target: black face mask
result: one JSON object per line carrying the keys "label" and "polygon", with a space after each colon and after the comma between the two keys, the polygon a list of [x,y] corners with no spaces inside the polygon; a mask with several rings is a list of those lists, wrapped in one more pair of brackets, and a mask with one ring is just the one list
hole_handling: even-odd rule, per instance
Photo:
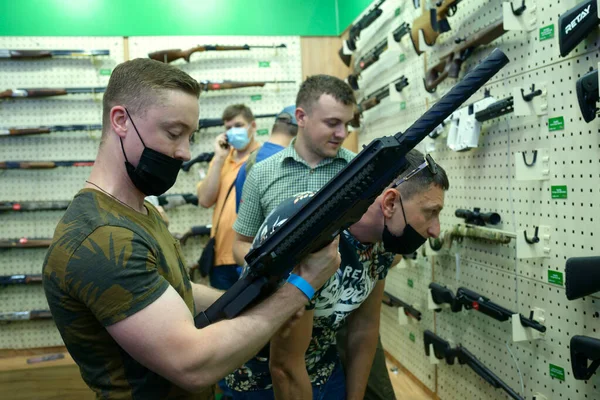
{"label": "black face mask", "polygon": [[419,234],[407,221],[401,197],[399,198],[405,222],[405,227],[401,236],[396,236],[390,232],[385,222],[382,236],[384,248],[387,251],[396,254],[412,254],[421,246],[425,243],[426,238]]}
{"label": "black face mask", "polygon": [[140,140],[144,146],[142,155],[136,168],[129,162],[125,153],[123,144],[121,138],[121,146],[126,161],[125,164],[128,175],[133,183],[140,191],[146,195],[162,195],[173,186],[175,182],[183,161],[165,155],[150,148],[146,147],[127,109],[125,109]]}

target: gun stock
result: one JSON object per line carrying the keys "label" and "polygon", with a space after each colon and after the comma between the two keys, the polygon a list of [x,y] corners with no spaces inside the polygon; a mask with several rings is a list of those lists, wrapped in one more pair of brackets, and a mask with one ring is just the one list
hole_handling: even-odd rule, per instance
{"label": "gun stock", "polygon": [[567,56],[576,46],[588,36],[588,34],[596,28],[600,22],[598,17],[597,0],[586,0],[567,11],[559,17],[558,26],[558,31],[560,55],[563,57]]}
{"label": "gun stock", "polygon": [[425,43],[429,46],[433,46],[435,43],[439,35],[450,30],[450,26],[447,20],[448,17],[453,15],[460,0],[442,0],[436,8],[425,11],[418,17],[413,22],[411,29],[411,41],[415,50],[418,55],[422,54],[424,50],[420,48],[419,39],[419,32],[422,32]]}
{"label": "gun stock", "polygon": [[592,295],[600,290],[600,255],[593,257],[572,257],[567,260],[565,268],[565,278],[566,296],[568,300],[573,300]]}
{"label": "gun stock", "polygon": [[425,88],[428,92],[433,93],[439,84],[448,77],[457,78],[460,72],[462,64],[467,58],[471,56],[473,52],[477,47],[488,44],[495,40],[507,32],[503,27],[503,20],[500,19],[479,31],[470,39],[459,45],[449,53],[441,57],[440,62],[426,72]]}
{"label": "gun stock", "polygon": [[597,103],[599,99],[598,70],[592,70],[576,81],[576,89],[578,100],[578,102],[583,119],[588,123],[595,119],[598,111]]}
{"label": "gun stock", "polygon": [[600,339],[580,335],[576,335],[571,338],[570,343],[571,364],[574,378],[578,380],[590,380],[600,364]]}

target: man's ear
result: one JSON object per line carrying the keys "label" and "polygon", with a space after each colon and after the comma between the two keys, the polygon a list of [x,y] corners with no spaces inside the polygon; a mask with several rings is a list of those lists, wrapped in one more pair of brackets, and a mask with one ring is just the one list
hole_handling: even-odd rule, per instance
{"label": "man's ear", "polygon": [[125,108],[122,106],[115,106],[111,108],[109,115],[111,128],[120,138],[124,138],[127,133],[127,121],[128,117]]}
{"label": "man's ear", "polygon": [[307,114],[305,110],[303,108],[299,107],[297,107],[295,112],[295,116],[298,124],[298,127],[300,127],[304,128],[305,126]]}
{"label": "man's ear", "polygon": [[257,125],[255,120],[253,121],[252,121],[250,125],[250,129],[254,132],[256,131]]}
{"label": "man's ear", "polygon": [[391,218],[398,206],[398,202],[399,194],[398,190],[390,188],[384,191],[382,195],[381,206],[383,214],[387,218]]}

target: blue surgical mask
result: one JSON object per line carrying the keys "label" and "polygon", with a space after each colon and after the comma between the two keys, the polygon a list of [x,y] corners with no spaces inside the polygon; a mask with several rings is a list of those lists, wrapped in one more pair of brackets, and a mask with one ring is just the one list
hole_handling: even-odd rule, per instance
{"label": "blue surgical mask", "polygon": [[242,150],[247,146],[250,141],[247,128],[243,127],[231,127],[226,133],[227,139],[229,144],[233,146],[237,150]]}

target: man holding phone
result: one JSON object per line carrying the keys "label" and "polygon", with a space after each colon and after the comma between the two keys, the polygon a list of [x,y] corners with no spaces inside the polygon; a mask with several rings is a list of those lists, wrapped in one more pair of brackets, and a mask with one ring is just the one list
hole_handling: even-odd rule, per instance
{"label": "man holding phone", "polygon": [[214,157],[210,164],[206,178],[198,184],[197,188],[199,205],[205,208],[215,206],[212,221],[211,237],[215,238],[215,252],[214,265],[209,274],[211,286],[217,289],[226,290],[232,286],[239,278],[238,266],[234,259],[232,249],[234,237],[233,225],[236,219],[235,190],[235,180],[241,167],[245,163],[252,152],[261,146],[255,139],[256,123],[253,114],[249,107],[242,104],[236,104],[228,107],[224,110],[222,118],[227,131],[216,137],[214,147]]}

